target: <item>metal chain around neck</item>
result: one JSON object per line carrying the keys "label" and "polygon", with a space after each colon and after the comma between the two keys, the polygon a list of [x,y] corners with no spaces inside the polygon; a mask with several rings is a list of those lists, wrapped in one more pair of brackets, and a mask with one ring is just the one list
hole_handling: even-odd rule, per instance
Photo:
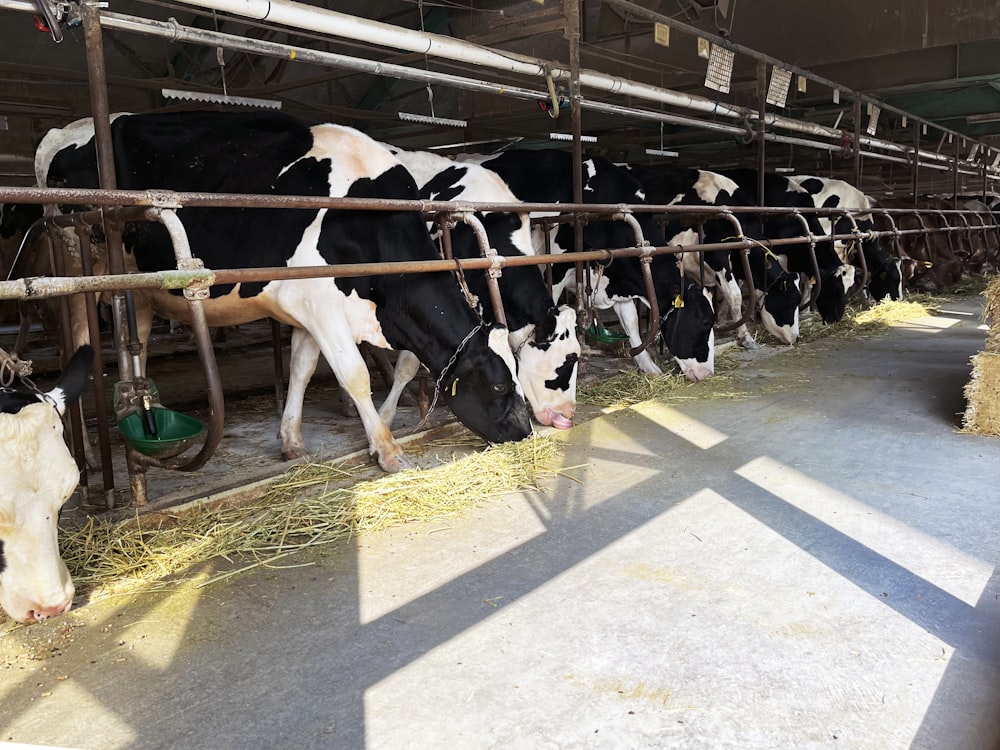
{"label": "metal chain around neck", "polygon": [[418,424],[415,429],[420,429],[426,425],[436,405],[439,395],[442,382],[450,368],[454,365],[459,355],[473,336],[483,328],[484,323],[480,321],[465,337],[459,345],[439,375],[435,383],[435,391],[428,412]]}

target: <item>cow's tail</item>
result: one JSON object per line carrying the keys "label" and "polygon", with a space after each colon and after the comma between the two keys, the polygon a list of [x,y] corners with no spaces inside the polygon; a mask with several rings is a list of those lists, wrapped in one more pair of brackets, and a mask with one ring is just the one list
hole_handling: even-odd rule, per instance
{"label": "cow's tail", "polygon": [[47,399],[53,402],[60,414],[64,413],[67,406],[71,405],[80,397],[90,380],[94,354],[93,348],[89,345],[83,345],[75,352],[63,371],[52,390],[45,394]]}

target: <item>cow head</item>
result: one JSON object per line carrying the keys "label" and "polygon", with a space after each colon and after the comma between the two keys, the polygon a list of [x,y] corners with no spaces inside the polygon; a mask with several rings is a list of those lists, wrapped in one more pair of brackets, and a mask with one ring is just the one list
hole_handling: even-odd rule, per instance
{"label": "cow head", "polygon": [[796,343],[799,336],[799,307],[802,302],[802,296],[799,275],[785,270],[775,261],[768,271],[766,287],[761,299],[760,317],[767,331],[780,341],[790,346]]}
{"label": "cow head", "polygon": [[453,365],[445,370],[441,383],[443,395],[453,413],[465,426],[488,442],[495,443],[518,441],[533,433],[530,418],[521,386],[515,375],[516,368],[505,328],[497,326],[482,326],[459,351]]}
{"label": "cow head", "polygon": [[517,375],[536,419],[540,423],[562,429],[571,427],[576,407],[576,387],[577,367],[581,349],[576,332],[576,312],[567,306],[551,308],[540,324],[523,328],[511,334],[510,342],[517,359]]}
{"label": "cow head", "polygon": [[714,331],[715,315],[710,291],[693,281],[681,278],[682,289],[677,289],[675,297],[661,309],[660,327],[662,340],[689,381],[698,382],[714,374]]}
{"label": "cow head", "polygon": [[887,297],[893,300],[900,300],[903,295],[903,279],[902,262],[899,258],[895,258],[883,251],[877,255],[873,255],[869,260],[867,256],[870,277],[868,287],[872,298],[877,301],[882,300]]}
{"label": "cow head", "polygon": [[72,605],[74,589],[69,573],[59,553],[57,520],[59,511],[79,483],[79,471],[64,441],[61,414],[80,395],[88,380],[94,351],[86,345],[74,355],[54,389],[41,398],[7,390],[0,399],[0,459],[5,467],[0,476],[0,606],[15,620],[25,623],[43,620],[67,611]]}
{"label": "cow head", "polygon": [[820,293],[816,301],[816,306],[824,323],[829,324],[838,322],[842,319],[845,312],[848,299],[848,290],[854,285],[855,269],[853,265],[842,265],[835,268],[820,268],[821,286]]}

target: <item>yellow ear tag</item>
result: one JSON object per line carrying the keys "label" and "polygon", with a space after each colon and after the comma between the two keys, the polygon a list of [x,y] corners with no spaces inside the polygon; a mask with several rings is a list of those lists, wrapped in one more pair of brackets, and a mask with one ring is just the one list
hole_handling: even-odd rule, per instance
{"label": "yellow ear tag", "polygon": [[672,304],[674,308],[683,308],[685,305],[683,298],[678,294],[675,298]]}
{"label": "yellow ear tag", "polygon": [[459,379],[457,378],[456,377],[452,384],[451,392],[451,396],[455,398],[457,387],[457,383]]}
{"label": "yellow ear tag", "polygon": [[924,264],[926,268],[931,268],[933,267],[933,263],[928,261],[924,261]]}
{"label": "yellow ear tag", "polygon": [[815,285],[816,283],[816,278],[811,276],[809,279],[809,284],[811,285]]}

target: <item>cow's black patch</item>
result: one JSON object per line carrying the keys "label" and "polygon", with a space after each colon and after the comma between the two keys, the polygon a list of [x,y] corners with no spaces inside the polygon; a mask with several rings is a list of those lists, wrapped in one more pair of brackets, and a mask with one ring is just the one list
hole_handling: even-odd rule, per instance
{"label": "cow's black patch", "polygon": [[826,208],[834,208],[839,206],[841,202],[841,196],[834,194],[828,197],[823,203],[821,207]]}
{"label": "cow's black patch", "polygon": [[468,173],[468,167],[454,166],[439,173],[421,187],[419,191],[420,197],[430,200],[449,201],[453,200],[464,192],[465,186],[460,184],[461,179]]}
{"label": "cow's black patch", "polygon": [[818,195],[824,188],[824,183],[820,178],[810,177],[799,182],[799,186],[812,195]]}
{"label": "cow's black patch", "polygon": [[578,357],[577,353],[571,353],[562,364],[557,367],[555,373],[555,377],[545,381],[545,387],[552,390],[556,390],[567,391],[570,387],[570,382],[577,365]]}

